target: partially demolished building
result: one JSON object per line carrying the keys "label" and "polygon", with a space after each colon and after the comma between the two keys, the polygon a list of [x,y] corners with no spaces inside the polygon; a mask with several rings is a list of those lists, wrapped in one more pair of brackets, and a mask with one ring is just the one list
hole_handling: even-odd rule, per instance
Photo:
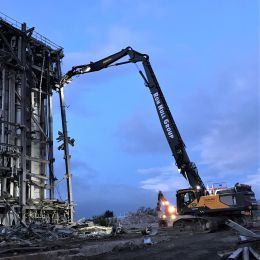
{"label": "partially demolished building", "polygon": [[0,14],[0,224],[5,225],[17,224],[18,219],[28,222],[37,222],[56,223],[64,221],[68,218],[69,208],[67,204],[54,198],[54,178],[53,134],[52,96],[55,85],[59,80],[61,76],[60,62],[63,57],[62,48],[35,32],[33,28],[27,28],[25,24],[21,24],[7,17]]}

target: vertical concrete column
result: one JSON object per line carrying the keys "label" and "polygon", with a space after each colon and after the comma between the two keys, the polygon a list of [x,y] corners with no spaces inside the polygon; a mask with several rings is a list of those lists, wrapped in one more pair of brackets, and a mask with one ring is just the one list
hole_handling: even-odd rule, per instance
{"label": "vertical concrete column", "polygon": [[[2,110],[2,115],[1,115],[4,119],[5,121],[5,67],[2,71],[2,94],[1,92],[2,98],[1,108]],[[2,121],[1,126],[1,143],[4,143],[5,141],[5,125]]]}
{"label": "vertical concrete column", "polygon": [[[6,119],[6,112],[5,105],[6,81],[6,75],[5,68],[3,68],[2,73],[2,91],[1,93],[2,97],[2,101],[1,105],[2,115],[1,115],[4,122]],[[6,191],[6,177],[2,177],[1,180],[1,195],[3,196]],[[5,142],[5,124],[6,123],[2,122],[1,127],[1,143],[4,144]],[[5,156],[2,156],[2,163],[4,167],[5,165]]]}
{"label": "vertical concrete column", "polygon": [[[8,121],[11,123],[15,123],[15,118],[16,114],[15,107],[16,106],[15,101],[15,76],[13,72],[11,72],[13,71],[9,72],[8,81]],[[8,179],[9,183],[9,188],[7,191],[13,198],[14,194],[14,185],[13,180],[14,182],[14,167],[15,161],[13,155],[8,159],[10,160],[11,174],[10,178]],[[16,148],[14,148],[15,144],[15,136],[14,131],[15,129],[13,125],[9,124],[8,129],[9,133],[7,137],[7,143],[12,146],[10,148],[13,154],[16,152]]]}
{"label": "vertical concrete column", "polygon": [[26,158],[27,154],[26,150],[27,146],[26,139],[26,119],[27,95],[26,62],[26,47],[27,43],[26,36],[26,24],[22,24],[22,30],[23,36],[22,34],[21,51],[21,61],[24,68],[22,75],[21,94],[21,131],[22,129],[21,138],[22,153],[21,160],[21,165],[22,170],[20,174],[19,183],[19,196],[20,212],[20,216],[23,221],[25,221],[26,201],[26,175],[27,171],[26,166]]}
{"label": "vertical concrete column", "polygon": [[7,190],[6,189],[7,180],[4,176],[4,178],[2,178],[1,185],[1,195],[3,196]]}
{"label": "vertical concrete column", "polygon": [[11,171],[10,187],[9,192],[12,197],[14,197],[14,184],[13,180],[14,176],[14,163],[15,163],[13,158],[11,158],[11,169],[12,173]]}
{"label": "vertical concrete column", "polygon": [[54,164],[53,151],[53,120],[52,101],[52,95],[51,90],[48,91],[50,91],[47,98],[48,98],[48,118],[49,136],[48,152],[49,170],[49,178],[50,192],[49,196],[52,201],[54,198],[54,169],[53,162]]}

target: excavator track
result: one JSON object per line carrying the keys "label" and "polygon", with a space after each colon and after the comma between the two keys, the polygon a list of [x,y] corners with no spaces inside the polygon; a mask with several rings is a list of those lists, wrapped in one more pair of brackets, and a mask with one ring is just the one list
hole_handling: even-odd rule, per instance
{"label": "excavator track", "polygon": [[225,227],[225,219],[230,219],[239,224],[245,227],[251,227],[253,222],[252,221],[252,217],[250,216],[243,216],[239,215],[235,216],[220,217],[198,216],[187,215],[185,216],[179,216],[173,223],[173,227],[175,231],[180,232],[206,233],[213,232]]}
{"label": "excavator track", "polygon": [[209,217],[189,216],[191,217],[184,216],[186,217],[181,217],[173,222],[173,227],[175,231],[180,232],[185,232],[202,233],[206,233],[213,232],[219,229],[219,228],[223,223],[223,219],[215,217]]}

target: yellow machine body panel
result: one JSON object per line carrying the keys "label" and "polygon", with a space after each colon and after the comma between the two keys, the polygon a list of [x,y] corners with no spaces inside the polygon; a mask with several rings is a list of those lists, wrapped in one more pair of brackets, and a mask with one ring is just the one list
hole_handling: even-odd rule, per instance
{"label": "yellow machine body panel", "polygon": [[189,208],[197,208],[206,207],[210,209],[223,209],[231,207],[227,205],[220,201],[219,195],[208,195],[206,196],[201,196],[198,202],[198,199],[196,199],[189,204],[188,207]]}

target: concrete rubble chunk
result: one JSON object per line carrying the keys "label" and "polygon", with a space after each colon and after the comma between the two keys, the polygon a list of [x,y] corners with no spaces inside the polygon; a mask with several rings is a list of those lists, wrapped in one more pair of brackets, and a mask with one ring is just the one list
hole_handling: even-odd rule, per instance
{"label": "concrete rubble chunk", "polygon": [[88,222],[86,223],[79,223],[70,227],[65,225],[35,224],[30,224],[28,227],[23,225],[11,226],[6,226],[0,227],[0,248],[5,246],[9,244],[15,245],[26,246],[32,246],[38,244],[45,241],[52,241],[69,238],[98,238],[112,235],[112,227],[105,227],[93,224],[93,222]]}
{"label": "concrete rubble chunk", "polygon": [[144,240],[144,244],[148,245],[152,245],[153,243],[150,237],[149,238],[145,238]]}

